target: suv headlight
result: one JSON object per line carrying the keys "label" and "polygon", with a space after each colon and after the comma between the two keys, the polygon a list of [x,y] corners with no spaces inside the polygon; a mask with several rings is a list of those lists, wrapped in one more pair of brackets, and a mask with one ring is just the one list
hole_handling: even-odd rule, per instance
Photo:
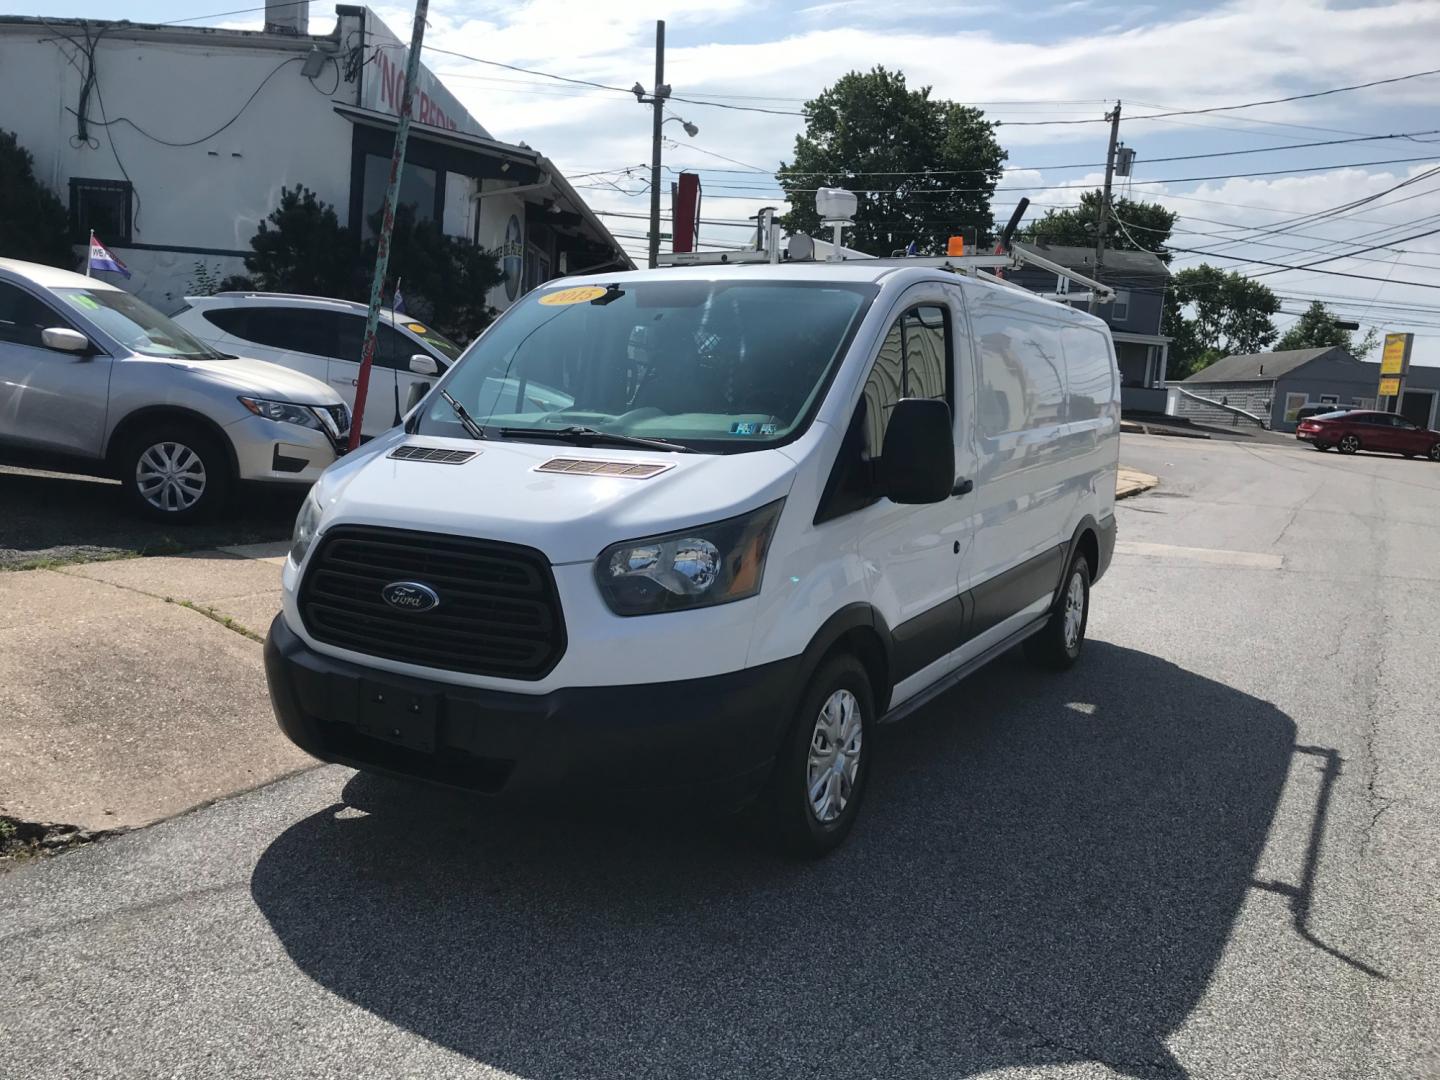
{"label": "suv headlight", "polygon": [[301,565],[315,537],[322,514],[322,508],[312,489],[297,516],[293,532],[289,558],[297,568]]}
{"label": "suv headlight", "polygon": [[694,529],[615,544],[603,551],[596,563],[596,578],[601,593],[610,609],[618,615],[629,616],[689,609],[732,602],[756,595],[761,587],[766,559],[784,499],[744,515]]}
{"label": "suv headlight", "polygon": [[322,429],[322,424],[312,407],[292,403],[254,398],[242,396],[238,399],[247,409],[256,415],[277,422],[287,422],[314,429]]}

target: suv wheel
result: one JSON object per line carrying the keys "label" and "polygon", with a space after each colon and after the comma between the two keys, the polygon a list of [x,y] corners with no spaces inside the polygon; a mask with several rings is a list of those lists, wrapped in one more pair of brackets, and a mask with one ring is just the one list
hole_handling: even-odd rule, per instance
{"label": "suv wheel", "polygon": [[224,504],[230,485],[228,457],[217,439],[200,429],[189,425],[169,423],[160,425],[128,440],[120,456],[121,480],[138,510],[153,519],[183,524],[201,520],[212,515]]}
{"label": "suv wheel", "polygon": [[767,822],[784,848],[796,856],[814,858],[829,853],[842,843],[856,820],[868,778],[874,721],[873,693],[867,671],[855,657],[842,653],[823,664],[811,681],[785,739],[766,792],[764,805]]}
{"label": "suv wheel", "polygon": [[1344,454],[1354,454],[1362,447],[1359,438],[1352,433],[1344,435],[1338,442],[1338,450]]}
{"label": "suv wheel", "polygon": [[1057,602],[1044,628],[1026,640],[1024,646],[1027,657],[1033,662],[1056,671],[1066,670],[1078,660],[1084,643],[1088,619],[1091,574],[1088,561],[1082,556],[1076,558],[1070,567]]}
{"label": "suv wheel", "polygon": [[1430,447],[1427,455],[1430,460],[1436,462],[1440,462],[1440,442],[1437,442]]}

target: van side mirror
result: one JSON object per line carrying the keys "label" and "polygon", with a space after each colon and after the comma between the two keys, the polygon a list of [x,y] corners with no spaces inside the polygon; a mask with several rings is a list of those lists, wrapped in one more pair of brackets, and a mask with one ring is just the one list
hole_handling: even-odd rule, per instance
{"label": "van side mirror", "polygon": [[953,424],[949,405],[942,400],[909,398],[900,400],[893,409],[887,426],[878,468],[879,493],[899,504],[923,504],[940,502],[950,497],[955,477]]}
{"label": "van side mirror", "polygon": [[44,347],[54,350],[83,354],[90,352],[91,343],[85,335],[69,328],[56,327],[42,329],[41,338]]}
{"label": "van side mirror", "polygon": [[409,360],[408,367],[411,373],[428,376],[438,375],[438,364],[434,358],[426,354],[413,354]]}

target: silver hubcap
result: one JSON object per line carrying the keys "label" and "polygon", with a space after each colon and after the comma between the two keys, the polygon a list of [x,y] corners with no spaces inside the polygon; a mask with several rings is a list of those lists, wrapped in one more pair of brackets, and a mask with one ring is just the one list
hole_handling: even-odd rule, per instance
{"label": "silver hubcap", "polygon": [[1079,642],[1083,621],[1085,601],[1084,583],[1081,574],[1077,573],[1072,576],[1066,596],[1064,610],[1064,639],[1067,650],[1074,650]]}
{"label": "silver hubcap", "polygon": [[807,791],[811,812],[820,823],[830,823],[840,816],[852,796],[859,763],[862,741],[862,719],[860,705],[850,690],[840,689],[831,694],[819,712],[813,731],[807,769]]}
{"label": "silver hubcap", "polygon": [[200,456],[189,447],[177,442],[162,442],[151,446],[140,455],[136,468],[136,479],[138,490],[147,503],[160,510],[174,512],[190,509],[203,495],[206,484],[206,471]]}

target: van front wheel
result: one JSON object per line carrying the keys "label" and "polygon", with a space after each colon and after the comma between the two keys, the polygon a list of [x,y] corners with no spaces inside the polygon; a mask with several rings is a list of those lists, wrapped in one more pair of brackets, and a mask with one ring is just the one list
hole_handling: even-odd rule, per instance
{"label": "van front wheel", "polygon": [[833,850],[843,842],[857,817],[868,777],[874,721],[873,691],[865,668],[855,657],[842,653],[824,663],[812,679],[783,744],[764,798],[765,816],[777,840],[790,854],[814,859]]}
{"label": "van front wheel", "polygon": [[1057,671],[1068,669],[1078,660],[1083,646],[1087,627],[1091,576],[1088,561],[1082,555],[1074,560],[1063,583],[1058,601],[1043,629],[1025,641],[1026,654],[1034,662]]}

